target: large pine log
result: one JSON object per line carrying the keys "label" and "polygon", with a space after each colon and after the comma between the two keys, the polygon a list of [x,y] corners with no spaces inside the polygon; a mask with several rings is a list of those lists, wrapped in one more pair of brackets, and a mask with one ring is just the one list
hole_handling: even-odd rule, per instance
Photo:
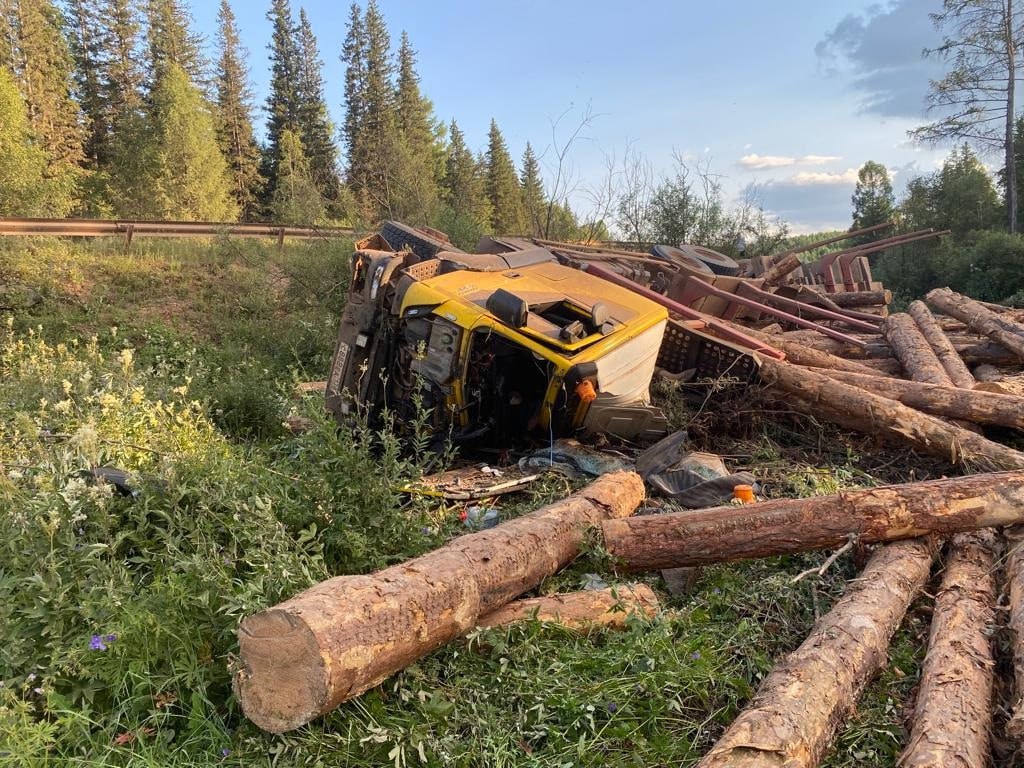
{"label": "large pine log", "polygon": [[644,497],[643,480],[631,471],[606,475],[572,496],[488,530],[463,536],[435,551],[369,576],[340,576],[321,583],[282,604],[244,619],[238,632],[242,667],[234,677],[235,692],[247,717],[264,730],[282,732],[301,726],[370,688],[445,643],[468,632],[481,619],[557,572],[576,557],[589,528],[608,518],[631,515]]}
{"label": "large pine log", "polygon": [[844,292],[832,294],[828,294],[829,298],[838,306],[844,308],[853,308],[873,306],[887,305],[892,302],[892,292],[887,290]]}
{"label": "large pine log", "polygon": [[832,496],[774,500],[753,504],[608,520],[602,524],[605,546],[623,571],[650,571],[772,556],[821,549],[834,549],[848,542],[851,536],[864,543],[898,540],[932,534],[941,535],[1024,522],[1024,470],[846,491]]}
{"label": "large pine log", "polygon": [[833,371],[825,369],[817,370],[842,382],[900,402],[907,406],[930,414],[977,423],[1024,429],[1024,398],[992,392],[921,383],[879,376],[867,376],[847,371]]}
{"label": "large pine log", "polygon": [[653,590],[644,583],[612,587],[601,590],[586,590],[514,601],[481,619],[477,625],[483,627],[495,627],[532,619],[557,624],[569,629],[584,630],[598,626],[611,629],[624,629],[630,616],[654,616],[659,609],[659,601]]}
{"label": "large pine log", "polygon": [[954,347],[949,338],[940,326],[926,305],[920,301],[914,301],[909,306],[908,313],[913,319],[920,332],[927,341],[954,386],[964,389],[971,389],[976,382],[969,369]]}
{"label": "large pine log", "polygon": [[[790,331],[779,336],[832,354],[842,358],[861,361],[890,358],[894,355],[888,344],[883,342],[868,343],[864,348],[851,345],[813,333]],[[979,341],[957,336],[951,338],[954,348],[964,361],[970,365],[990,364],[998,366],[1019,365],[1020,362],[1016,355],[996,343]],[[779,337],[772,335],[773,340]]]}
{"label": "large pine log", "polygon": [[779,361],[763,359],[760,365],[761,380],[776,390],[791,394],[810,406],[812,413],[847,428],[908,443],[922,452],[943,458],[953,463],[963,463],[986,469],[1011,469],[1024,467],[1024,454],[972,432],[889,399],[844,383],[822,373]]}
{"label": "large pine log", "polygon": [[903,313],[897,313],[886,318],[882,325],[882,332],[895,356],[900,362],[907,377],[915,381],[949,386],[950,380],[938,358],[910,315]]}
{"label": "large pine log", "polygon": [[1015,526],[1004,530],[1008,550],[1005,567],[1008,597],[1008,627],[1011,633],[1013,671],[1014,675],[1014,704],[1012,708],[1011,717],[1006,727],[1007,734],[1013,738],[1019,739],[1024,737],[1024,526]]}
{"label": "large pine log", "polygon": [[781,335],[775,335],[752,329],[742,328],[744,332],[759,340],[771,345],[785,353],[787,360],[798,365],[820,368],[824,368],[859,373],[866,375],[878,375],[878,371],[860,362],[847,360],[803,344],[785,338]]}
{"label": "large pine log", "polygon": [[853,581],[829,613],[819,621],[802,645],[779,663],[765,679],[750,705],[740,714],[697,768],[810,768],[819,765],[836,732],[855,705],[868,682],[876,675],[887,659],[887,647],[913,599],[927,581],[935,552],[926,539],[918,539],[892,544],[876,550],[859,578]]}
{"label": "large pine log", "polygon": [[948,315],[955,317],[965,323],[970,328],[984,335],[1013,353],[1020,360],[1024,361],[1024,325],[1015,323],[983,306],[978,302],[954,292],[947,288],[931,290],[926,297],[928,303]]}
{"label": "large pine log", "polygon": [[998,536],[993,530],[955,536],[947,560],[940,590],[936,597],[927,652],[918,689],[909,742],[898,763],[902,768],[932,768],[950,766],[965,768],[985,768],[989,764],[992,690],[994,662],[989,636],[996,594],[994,574]]}

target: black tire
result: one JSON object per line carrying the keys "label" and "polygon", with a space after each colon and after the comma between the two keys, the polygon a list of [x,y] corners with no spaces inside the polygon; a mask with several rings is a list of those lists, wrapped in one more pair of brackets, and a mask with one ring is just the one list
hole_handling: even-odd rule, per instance
{"label": "black tire", "polygon": [[682,250],[673,246],[663,245],[656,245],[651,248],[650,253],[656,258],[678,266],[686,267],[693,271],[700,273],[713,274],[709,266],[702,260],[698,259]]}
{"label": "black tire", "polygon": [[740,273],[741,267],[734,259],[712,249],[701,246],[684,244],[680,246],[679,250],[704,263],[715,275],[734,276]]}
{"label": "black tire", "polygon": [[452,244],[432,237],[411,227],[396,221],[385,221],[380,230],[380,234],[395,251],[407,247],[423,260],[433,259],[440,251],[463,252]]}

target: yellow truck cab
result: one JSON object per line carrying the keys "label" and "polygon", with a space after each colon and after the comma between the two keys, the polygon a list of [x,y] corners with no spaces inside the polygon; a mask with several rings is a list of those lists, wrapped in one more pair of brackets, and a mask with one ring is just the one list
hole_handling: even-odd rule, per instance
{"label": "yellow truck cab", "polygon": [[427,260],[410,251],[395,252],[379,237],[362,244],[352,258],[352,279],[327,386],[327,406],[341,422],[361,412],[373,423],[387,409],[401,425],[416,417],[415,408],[427,410],[432,431],[454,442],[507,449],[532,438],[543,440],[584,432],[601,432],[629,439],[655,439],[666,432],[665,416],[650,404],[649,389],[668,319],[666,309],[634,292],[559,263],[549,251],[541,248],[498,254],[469,254],[442,251]]}

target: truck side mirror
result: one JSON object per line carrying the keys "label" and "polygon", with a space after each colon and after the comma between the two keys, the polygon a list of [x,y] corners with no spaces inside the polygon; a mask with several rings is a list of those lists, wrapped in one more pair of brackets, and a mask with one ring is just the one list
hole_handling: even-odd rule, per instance
{"label": "truck side mirror", "polygon": [[504,324],[514,328],[520,328],[526,325],[529,311],[529,307],[526,301],[517,295],[503,289],[498,289],[488,297],[485,305],[487,310]]}

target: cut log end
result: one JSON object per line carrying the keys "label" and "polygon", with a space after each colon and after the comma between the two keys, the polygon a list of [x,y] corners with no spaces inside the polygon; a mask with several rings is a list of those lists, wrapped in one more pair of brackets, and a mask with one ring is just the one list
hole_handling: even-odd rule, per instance
{"label": "cut log end", "polygon": [[270,610],[245,618],[238,633],[241,654],[246,666],[234,676],[234,690],[245,715],[261,729],[274,733],[280,733],[294,729],[315,718],[327,702],[329,687],[329,672],[314,633],[301,619],[286,611]]}

